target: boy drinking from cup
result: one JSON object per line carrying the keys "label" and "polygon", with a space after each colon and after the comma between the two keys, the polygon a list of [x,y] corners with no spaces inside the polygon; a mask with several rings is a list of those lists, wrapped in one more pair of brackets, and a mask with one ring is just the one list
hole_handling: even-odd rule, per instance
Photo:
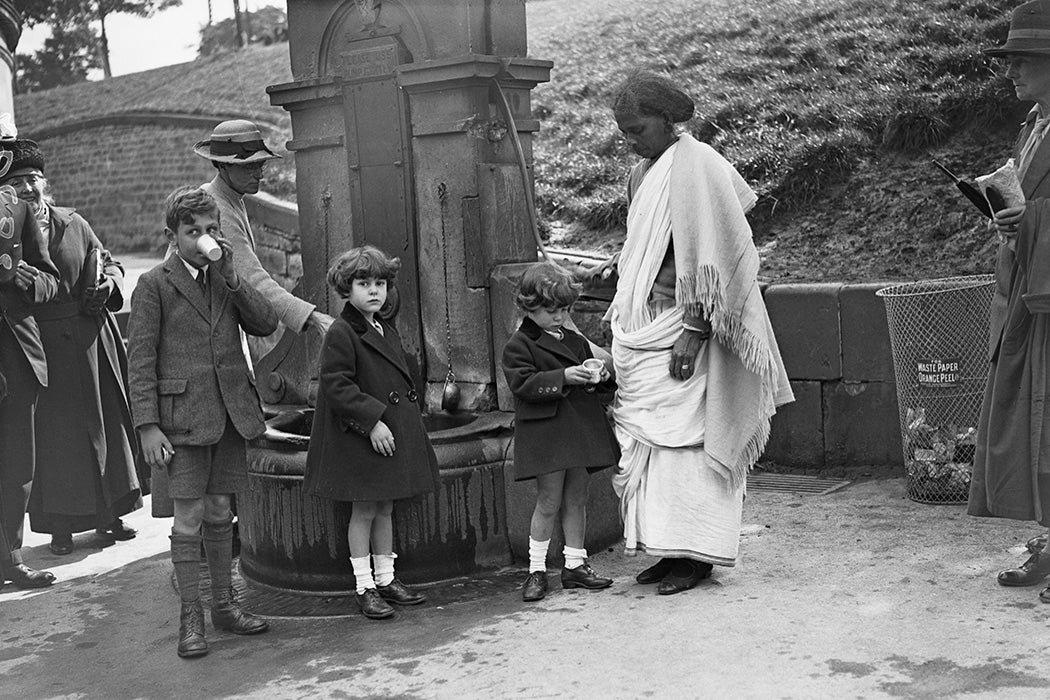
{"label": "boy drinking from cup", "polygon": [[[172,193],[167,200],[165,233],[175,253],[141,277],[132,296],[128,344],[131,410],[141,439],[142,455],[153,470],[153,498],[174,498],[174,521],[171,537],[171,554],[182,604],[177,652],[180,657],[202,656],[208,652],[199,587],[202,542],[210,572],[212,592],[211,617],[214,626],[240,635],[266,632],[269,623],[242,610],[233,594],[231,575],[232,551],[232,518],[229,496],[247,486],[246,441],[264,433],[262,409],[241,348],[240,331],[262,337],[277,329],[277,317],[270,302],[241,279],[232,264],[232,246],[219,234],[219,212],[213,197],[199,189],[183,188]],[[217,244],[220,256],[209,258]]]}

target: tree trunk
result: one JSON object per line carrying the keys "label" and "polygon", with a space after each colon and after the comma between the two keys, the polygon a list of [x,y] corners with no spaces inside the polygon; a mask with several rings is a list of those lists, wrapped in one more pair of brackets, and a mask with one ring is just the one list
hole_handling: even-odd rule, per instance
{"label": "tree trunk", "polygon": [[248,43],[248,38],[245,29],[239,0],[233,0],[235,29],[236,36],[235,37],[236,44],[238,48],[244,48]]}
{"label": "tree trunk", "polygon": [[103,1],[99,0],[98,7],[99,18],[101,27],[99,45],[100,54],[104,78],[107,79],[112,77],[109,55],[108,41],[105,24],[106,12]]}

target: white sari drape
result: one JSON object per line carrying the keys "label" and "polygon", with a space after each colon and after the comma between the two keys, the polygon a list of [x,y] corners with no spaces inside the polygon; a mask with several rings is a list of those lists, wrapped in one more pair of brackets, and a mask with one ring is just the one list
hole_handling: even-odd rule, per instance
{"label": "white sari drape", "polygon": [[670,174],[676,144],[667,149],[650,168],[634,196],[628,215],[628,237],[619,260],[619,283],[608,316],[613,332],[612,352],[618,387],[613,413],[622,455],[613,483],[620,500],[627,553],[641,551],[660,556],[683,556],[732,567],[737,554],[744,485],[732,486],[727,468],[707,456],[703,449],[709,344],[705,343],[697,359],[693,375],[683,382],[668,375],[672,346],[682,332],[683,308],[670,302],[659,305],[650,303],[650,293],[671,239]]}

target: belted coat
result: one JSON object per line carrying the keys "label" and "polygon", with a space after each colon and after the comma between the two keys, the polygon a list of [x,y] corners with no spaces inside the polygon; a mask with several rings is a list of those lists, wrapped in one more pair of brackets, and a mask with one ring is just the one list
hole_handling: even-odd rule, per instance
{"label": "belted coat", "polygon": [[[393,325],[381,320],[382,333],[372,327],[355,307],[348,303],[328,331],[321,352],[319,385],[304,480],[305,489],[313,495],[341,501],[377,501],[407,498],[434,491],[438,482],[438,463],[422,420],[422,398],[414,384],[400,339]],[[381,419],[394,435],[395,453],[386,457],[372,449],[369,433]]]}

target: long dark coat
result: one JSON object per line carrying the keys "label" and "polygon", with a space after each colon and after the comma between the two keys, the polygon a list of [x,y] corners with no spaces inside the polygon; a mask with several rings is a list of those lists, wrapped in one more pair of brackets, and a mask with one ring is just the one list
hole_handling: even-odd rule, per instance
{"label": "long dark coat", "polygon": [[[1050,399],[1050,138],[1044,138],[1034,155],[1021,184],[1028,204],[1019,227],[1015,250],[1001,244],[996,269],[996,286],[990,317],[990,368],[978,428],[978,439],[968,505],[969,514],[1035,521],[1050,527],[1050,415],[1044,407]],[[1016,162],[1035,122],[1032,114],[1021,131],[1013,153]]]}
{"label": "long dark coat", "polygon": [[[8,549],[18,549],[22,546],[23,527],[35,466],[36,451],[33,429],[35,409],[39,389],[47,384],[47,364],[38,324],[32,314],[35,305],[48,301],[57,293],[58,272],[50,258],[46,244],[28,205],[19,199],[12,188],[3,185],[0,189],[0,260],[4,254],[12,257],[12,271],[17,256],[41,272],[28,292],[18,289],[8,270],[0,278],[0,526],[4,531],[5,549],[0,552],[0,559],[6,558]],[[4,231],[13,232],[10,238],[3,236]]]}
{"label": "long dark coat", "polygon": [[[343,501],[377,501],[407,498],[435,490],[438,482],[438,463],[422,421],[421,406],[422,397],[415,388],[398,334],[392,325],[382,320],[382,334],[370,325],[356,308],[348,302],[325,336],[320,363],[320,381],[303,485],[308,492],[318,496]],[[389,457],[377,453],[370,444],[369,433],[381,419],[389,427],[395,439],[395,454]]]}
{"label": "long dark coat", "polygon": [[[587,392],[583,385],[565,385],[564,368],[579,365],[593,355],[585,338],[569,329],[563,329],[564,337],[560,342],[527,317],[505,345],[502,356],[502,367],[510,389],[515,398],[514,471],[516,480],[532,479],[541,474],[584,466],[593,472],[618,463],[620,455],[618,444],[597,392]],[[612,381],[596,388],[606,391],[613,387]]]}
{"label": "long dark coat", "polygon": [[[33,531],[49,533],[68,528],[77,532],[103,526],[141,506],[140,488],[135,469],[137,441],[128,404],[126,383],[127,359],[123,342],[111,310],[119,310],[123,303],[123,268],[105,250],[88,223],[71,209],[50,207],[49,255],[61,274],[56,299],[34,309],[48,362],[49,386],[41,391],[36,412],[37,456],[36,471],[28,510]],[[86,315],[81,308],[83,293],[96,282],[81,278],[86,259],[96,249],[101,257],[104,275],[115,283],[115,290],[102,314]]]}

